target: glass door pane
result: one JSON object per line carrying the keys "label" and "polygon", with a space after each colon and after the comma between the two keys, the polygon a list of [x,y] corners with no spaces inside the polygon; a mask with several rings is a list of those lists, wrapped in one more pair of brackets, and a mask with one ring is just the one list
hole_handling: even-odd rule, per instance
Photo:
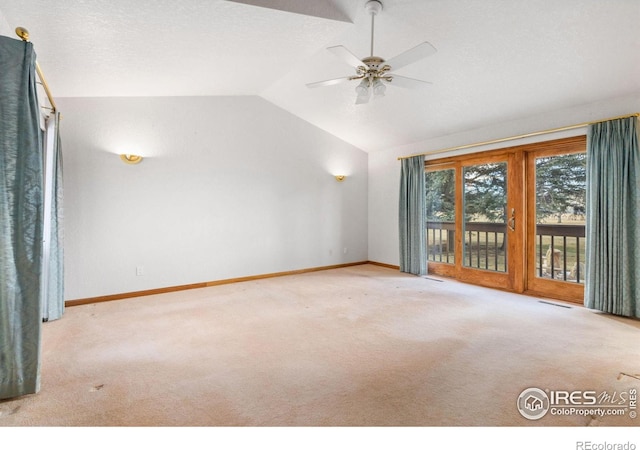
{"label": "glass door pane", "polygon": [[455,168],[439,170],[427,171],[425,175],[425,180],[427,227],[427,249],[428,261],[439,262],[451,264],[455,264],[455,199],[456,195],[455,174]]}
{"label": "glass door pane", "polygon": [[463,231],[464,240],[463,259],[463,266],[497,272],[507,272],[507,162],[493,162],[463,167],[464,188],[463,193],[464,216]]}
{"label": "glass door pane", "polygon": [[535,161],[535,180],[536,220],[535,246],[536,258],[536,277],[540,278],[578,283],[584,283],[585,274],[585,252],[586,248],[585,227],[586,165],[586,153],[576,153],[551,156],[537,157]]}

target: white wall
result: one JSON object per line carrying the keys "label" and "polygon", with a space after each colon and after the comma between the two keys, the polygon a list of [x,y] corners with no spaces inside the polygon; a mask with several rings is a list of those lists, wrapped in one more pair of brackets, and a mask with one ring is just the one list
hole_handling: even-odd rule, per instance
{"label": "white wall", "polygon": [[12,30],[11,29],[2,11],[0,9],[0,35],[17,38],[14,31]]}
{"label": "white wall", "polygon": [[[407,146],[369,154],[369,260],[394,265],[399,265],[398,212],[398,204],[400,169],[399,157],[423,153],[497,139],[609,118],[621,115],[640,112],[640,92],[635,95],[600,102],[501,124],[489,127],[441,137]],[[425,157],[431,159],[457,154],[476,152],[553,139],[586,133],[586,128],[567,132],[550,134],[498,144],[482,146],[461,151],[453,151]]]}
{"label": "white wall", "polygon": [[[258,97],[89,98],[57,98],[62,117],[61,128],[64,160],[65,220],[65,296],[68,300],[367,260],[367,154]],[[125,152],[141,154],[146,158],[138,165],[125,165],[116,154]],[[335,180],[334,173],[349,175],[341,184]],[[136,276],[136,267],[143,266],[145,275]]]}

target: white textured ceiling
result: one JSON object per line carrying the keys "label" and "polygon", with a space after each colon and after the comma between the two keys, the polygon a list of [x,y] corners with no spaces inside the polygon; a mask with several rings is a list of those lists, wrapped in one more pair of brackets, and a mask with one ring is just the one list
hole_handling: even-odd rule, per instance
{"label": "white textured ceiling", "polygon": [[54,2],[47,0],[0,0],[0,13],[10,27],[24,26],[30,31],[42,69],[56,97],[121,96],[258,95],[366,151],[375,151],[560,109],[640,93],[640,0],[382,0],[385,8],[375,21],[375,55],[388,59],[426,40],[437,48],[437,54],[398,70],[398,74],[430,81],[434,84],[424,91],[410,91],[390,86],[386,96],[364,105],[355,105],[355,82],[308,90],[306,83],[354,74],[353,69],[326,50],[329,46],[344,45],[359,57],[369,56],[371,22],[364,9],[365,0],[180,0],[69,0]]}

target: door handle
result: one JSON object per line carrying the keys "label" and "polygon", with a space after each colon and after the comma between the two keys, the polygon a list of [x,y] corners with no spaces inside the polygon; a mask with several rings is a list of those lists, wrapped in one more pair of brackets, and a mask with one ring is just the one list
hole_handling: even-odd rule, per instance
{"label": "door handle", "polygon": [[515,231],[515,210],[513,207],[511,210],[511,216],[508,222],[508,226],[511,231]]}

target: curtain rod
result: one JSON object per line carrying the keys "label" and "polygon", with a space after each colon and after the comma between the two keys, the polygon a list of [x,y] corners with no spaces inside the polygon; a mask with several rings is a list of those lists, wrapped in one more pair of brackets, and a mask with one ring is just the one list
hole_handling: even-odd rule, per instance
{"label": "curtain rod", "polygon": [[604,119],[592,122],[585,122],[578,124],[529,133],[503,138],[491,140],[470,144],[442,149],[431,152],[420,153],[396,158],[400,160],[406,159],[417,156],[423,156],[448,152],[451,151],[464,149],[514,140],[541,135],[570,130],[580,128],[601,122],[640,116],[640,113],[633,113],[631,114]]}
{"label": "curtain rod", "polygon": [[[39,78],[47,96],[52,108],[52,112],[55,112],[57,108],[51,92],[45,78],[39,65],[36,60],[35,66],[37,74]],[[15,29],[16,34],[25,42],[29,42],[29,31],[22,27],[19,27]]]}

